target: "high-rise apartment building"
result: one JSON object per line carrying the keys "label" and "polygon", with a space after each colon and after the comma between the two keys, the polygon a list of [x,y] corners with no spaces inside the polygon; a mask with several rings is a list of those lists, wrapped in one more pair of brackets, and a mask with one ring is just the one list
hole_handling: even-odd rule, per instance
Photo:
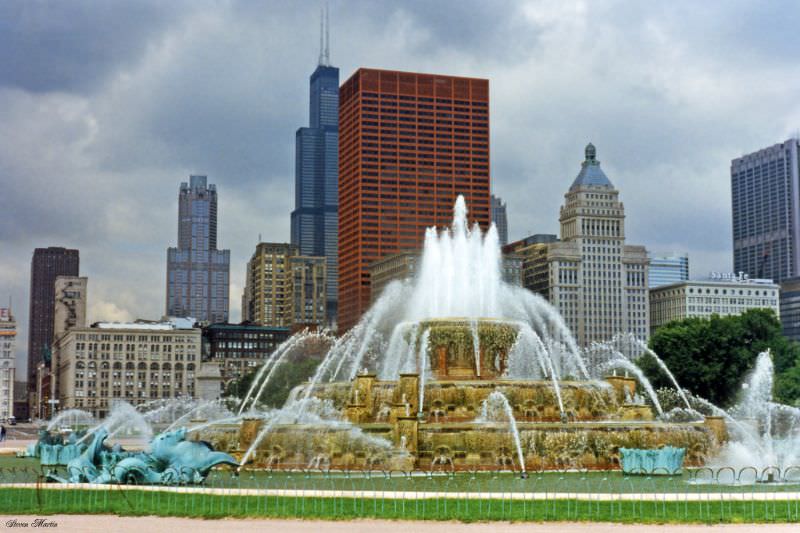
{"label": "high-rise apartment building", "polygon": [[648,270],[648,284],[649,288],[654,288],[659,286],[681,282],[689,279],[689,258],[687,253],[649,253],[648,255],[650,262]]}
{"label": "high-rise apartment building", "polygon": [[798,157],[799,139],[790,139],[782,143],[740,157],[731,161],[731,172],[734,272],[747,274],[750,278],[767,278],[779,283],[785,279],[799,275],[800,253],[800,163]]}
{"label": "high-rise apartment building", "polygon": [[15,361],[16,335],[16,322],[9,308],[0,308],[0,421],[5,420],[14,415]]}
{"label": "high-rise apartment building", "polygon": [[490,225],[489,80],[367,69],[356,71],[341,87],[339,113],[339,308],[338,323],[341,330],[347,330],[357,322],[370,303],[370,265],[381,258],[400,251],[421,248],[426,227],[450,225],[455,198],[463,193],[469,208],[470,222],[478,222],[484,230]]}
{"label": "high-rise apartment building", "polygon": [[508,244],[508,230],[507,207],[501,198],[491,195],[491,218],[496,227],[500,244],[504,246]]}
{"label": "high-rise apartment building", "polygon": [[178,246],[167,248],[166,312],[168,316],[190,317],[207,322],[227,322],[229,310],[229,280],[230,250],[217,250],[217,193],[215,184],[208,185],[206,176],[192,175],[189,183],[181,183],[179,194]]}
{"label": "high-rise apartment building", "polygon": [[301,255],[297,246],[286,243],[259,243],[247,266],[245,286],[242,301],[242,312],[243,320],[264,326],[297,328],[305,326],[322,326],[326,324],[326,257]]}
{"label": "high-rise apartment building", "polygon": [[[49,366],[50,351],[53,340],[55,305],[55,281],[58,276],[77,276],[79,272],[79,251],[74,249],[68,249],[61,247],[35,248],[31,265],[30,299],[29,308],[27,369],[29,393],[35,393],[36,387],[36,375],[38,364],[45,360]],[[32,404],[36,400],[31,398]]]}
{"label": "high-rise apartment building", "polygon": [[618,333],[631,333],[644,340],[649,336],[648,261],[645,247],[625,244],[624,206],[619,199],[619,193],[602,170],[593,145],[589,143],[585,150],[585,158],[580,172],[565,195],[565,202],[560,211],[560,242],[531,243],[523,264],[523,282],[526,287],[545,296],[560,312],[579,343],[584,346],[596,341],[608,340]]}
{"label": "high-rise apartment building", "polygon": [[291,243],[299,248],[301,254],[307,256],[324,256],[326,260],[327,279],[326,298],[326,313],[329,321],[336,322],[338,287],[338,261],[337,256],[338,238],[338,145],[339,69],[330,65],[326,29],[325,33],[326,43],[321,49],[318,66],[310,77],[310,127],[300,127],[296,133],[295,170],[295,208],[291,215]]}

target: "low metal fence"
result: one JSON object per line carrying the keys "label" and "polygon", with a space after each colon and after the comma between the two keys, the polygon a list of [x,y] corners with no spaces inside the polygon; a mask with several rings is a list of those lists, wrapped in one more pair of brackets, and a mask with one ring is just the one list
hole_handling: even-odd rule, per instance
{"label": "low metal fence", "polygon": [[[69,479],[66,469],[22,467],[0,469],[0,514],[31,513],[89,513],[148,514],[199,517],[248,516],[314,518],[380,518],[458,520],[524,520],[673,521],[785,521],[800,521],[800,465],[783,468],[701,468],[665,475],[625,475],[618,471],[533,471],[524,475],[506,470],[453,472],[358,470],[237,471],[217,469],[201,484],[141,485],[114,480],[107,484],[51,482],[50,474]],[[193,472],[187,469],[182,477],[191,480]]]}

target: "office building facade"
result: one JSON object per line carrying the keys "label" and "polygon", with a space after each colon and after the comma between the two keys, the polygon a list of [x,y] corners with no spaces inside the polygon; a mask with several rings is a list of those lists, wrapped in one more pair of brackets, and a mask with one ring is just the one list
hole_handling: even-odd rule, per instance
{"label": "office building facade", "polygon": [[15,373],[16,327],[16,322],[10,308],[0,308],[0,421],[6,420],[14,415],[15,387]]}
{"label": "office building facade", "polygon": [[649,308],[647,295],[648,259],[645,247],[625,243],[625,212],[619,193],[602,170],[593,145],[589,144],[585,150],[585,158],[580,172],[565,195],[565,202],[560,211],[560,241],[548,242],[552,236],[521,246],[518,252],[525,256],[523,263],[523,282],[525,287],[544,296],[558,309],[580,345],[585,346],[595,342],[608,340],[618,333],[630,333],[643,340],[649,336]]}
{"label": "office building facade", "polygon": [[123,400],[135,406],[152,400],[195,396],[195,377],[201,361],[201,329],[193,327],[195,322],[184,319],[172,319],[158,322],[140,321],[129,323],[98,322],[89,327],[73,328],[66,333],[62,341],[62,350],[57,369],[59,385],[59,410],[74,408],[90,411],[96,418],[103,418],[108,414],[115,401]]}
{"label": "office building facade", "polygon": [[780,318],[782,326],[783,334],[790,339],[800,342],[800,276],[786,279],[780,283],[780,296],[779,300],[780,314]]}
{"label": "office building facade", "polygon": [[192,317],[202,322],[227,322],[229,310],[229,280],[230,250],[217,250],[217,224],[218,206],[216,185],[207,185],[207,176],[192,175],[188,183],[182,183],[179,192],[178,246],[167,249],[166,316]]}
{"label": "office building facade", "polygon": [[507,207],[501,198],[491,195],[491,218],[496,227],[498,234],[498,238],[501,246],[504,246],[508,244],[508,230]]}
{"label": "office building facade", "polygon": [[327,286],[326,291],[326,315],[332,324],[336,319],[338,294],[338,175],[339,69],[330,65],[326,31],[326,41],[320,52],[319,64],[310,78],[309,126],[299,128],[296,133],[295,164],[295,208],[291,214],[291,242],[305,256],[324,256],[326,260]]}
{"label": "office building facade", "polygon": [[79,276],[79,251],[75,249],[68,249],[61,247],[35,248],[31,265],[31,275],[28,332],[27,380],[31,404],[35,403],[36,375],[38,364],[44,361],[49,365],[51,347],[53,340],[55,305],[55,281],[58,276]]}
{"label": "office building facade", "polygon": [[291,333],[289,327],[275,327],[263,326],[244,322],[240,324],[211,324],[202,328],[203,342],[203,360],[218,363],[221,370],[223,385],[254,371],[261,366],[280,344],[287,340]]}
{"label": "office building facade", "polygon": [[689,258],[687,253],[680,254],[674,253],[648,253],[650,263],[648,273],[648,284],[649,288],[654,288],[659,286],[681,282],[689,279]]}
{"label": "office building facade", "polygon": [[800,255],[800,163],[798,159],[798,139],[789,139],[783,143],[774,145],[733,160],[731,164],[731,172],[734,272],[747,274],[751,278],[762,278],[771,279],[778,283],[785,279],[799,275]]}
{"label": "office building facade", "polygon": [[463,194],[468,205],[470,223],[477,222],[485,231],[490,223],[489,80],[367,69],[356,71],[340,88],[339,141],[339,331],[351,328],[370,304],[371,294],[369,266],[383,257],[405,250],[415,250],[421,248],[425,229],[430,226],[446,226],[451,223],[453,206],[457,195]]}
{"label": "office building facade", "polygon": [[242,301],[242,312],[243,320],[263,326],[295,328],[324,326],[327,322],[326,317],[326,258],[321,256],[307,256],[301,255],[297,246],[286,243],[259,243],[247,266],[245,286]]}
{"label": "office building facade", "polygon": [[707,318],[714,314],[722,316],[737,315],[751,309],[769,309],[775,312],[776,316],[780,315],[779,300],[779,286],[770,280],[733,279],[729,281],[703,280],[683,281],[650,289],[650,307],[652,331],[672,321],[693,317]]}

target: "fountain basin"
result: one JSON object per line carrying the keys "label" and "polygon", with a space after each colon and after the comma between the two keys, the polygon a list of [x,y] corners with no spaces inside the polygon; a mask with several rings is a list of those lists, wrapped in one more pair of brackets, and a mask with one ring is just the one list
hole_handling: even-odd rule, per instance
{"label": "fountain basin", "polygon": [[[599,381],[564,381],[559,383],[567,421],[562,421],[552,381],[537,380],[484,379],[430,380],[424,384],[424,394],[419,396],[420,378],[415,374],[403,374],[395,381],[384,381],[371,374],[363,374],[348,382],[317,384],[311,391],[312,396],[328,403],[341,414],[341,427],[329,424],[275,424],[259,443],[250,459],[253,466],[275,468],[302,468],[323,466],[333,468],[451,469],[456,470],[503,467],[521,469],[520,455],[526,469],[556,469],[568,467],[598,469],[620,468],[620,448],[658,448],[664,446],[686,448],[686,465],[700,465],[715,448],[717,442],[712,430],[703,422],[673,423],[654,421],[649,406],[624,404],[614,385]],[[519,447],[506,421],[480,421],[481,407],[489,396],[497,390],[504,395],[515,418]],[[258,418],[241,423],[238,449],[230,451],[240,459],[265,422]],[[353,429],[359,430],[359,438],[353,438]]]}

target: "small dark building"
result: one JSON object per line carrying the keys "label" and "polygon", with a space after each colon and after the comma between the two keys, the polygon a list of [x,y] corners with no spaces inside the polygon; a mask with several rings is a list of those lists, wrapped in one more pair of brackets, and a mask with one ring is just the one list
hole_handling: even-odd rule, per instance
{"label": "small dark building", "polygon": [[243,376],[262,364],[279,345],[289,338],[291,334],[289,327],[262,326],[246,322],[239,324],[217,323],[203,327],[203,360],[219,363],[222,374],[224,385],[233,380]]}

